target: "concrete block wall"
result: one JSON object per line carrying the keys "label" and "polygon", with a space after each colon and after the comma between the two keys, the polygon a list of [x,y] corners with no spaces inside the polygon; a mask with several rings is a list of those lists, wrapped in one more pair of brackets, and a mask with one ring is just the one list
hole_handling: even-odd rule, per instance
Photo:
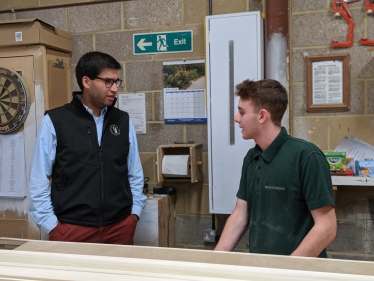
{"label": "concrete block wall", "polygon": [[[36,17],[72,34],[73,46],[71,61],[73,70],[80,56],[88,51],[95,50],[107,52],[114,56],[123,65],[123,70],[120,74],[125,82],[125,88],[119,93],[146,92],[147,124],[147,135],[138,135],[139,149],[145,175],[149,180],[149,187],[161,186],[156,177],[156,149],[158,145],[172,143],[176,141],[193,141],[203,143],[204,180],[200,183],[194,184],[166,183],[177,188],[175,211],[175,243],[177,247],[204,249],[212,249],[215,245],[202,243],[202,230],[212,226],[212,218],[209,213],[208,200],[207,129],[206,124],[186,125],[164,125],[163,120],[162,77],[161,72],[163,60],[204,59],[204,18],[209,12],[209,0],[160,0],[156,2],[151,0],[130,1],[59,0],[18,1],[3,0],[0,9],[0,20]],[[348,26],[344,19],[336,19],[331,11],[332,0],[316,0],[312,1],[290,0],[290,134],[311,141],[324,150],[333,149],[344,136],[352,135],[374,145],[373,129],[374,125],[374,53],[372,49],[359,44],[359,38],[364,37],[374,39],[374,19],[372,15],[366,15],[364,8],[364,0],[349,5],[356,24],[355,28],[354,45],[349,48],[336,49],[330,46],[332,40],[346,41]],[[328,249],[330,257],[339,258],[373,260],[374,245],[373,241],[374,190],[368,187],[339,187],[336,201],[338,221],[338,236]],[[347,52],[351,54],[351,107],[347,112],[309,113],[305,112],[306,102],[305,73],[304,54],[330,54]],[[183,30],[194,30],[194,52],[190,53],[133,56],[132,51],[132,33]],[[213,14],[233,13],[263,9],[263,0],[213,0]],[[248,235],[245,235],[237,247],[236,251],[246,251],[248,247]],[[223,228],[227,215],[216,215],[215,220],[217,228]],[[78,90],[72,70],[73,90]]]}
{"label": "concrete block wall", "polygon": [[[366,13],[364,0],[349,4],[355,24],[353,46],[348,48],[331,48],[331,41],[347,41],[348,23],[342,18],[336,18],[331,10],[333,0],[321,0],[307,1],[291,0],[290,39],[290,99],[291,131],[292,135],[311,141],[317,145],[323,150],[333,150],[344,136],[354,136],[374,146],[374,53],[372,48],[360,44],[359,39],[364,38],[374,40],[374,16]],[[336,239],[328,248],[330,257],[347,259],[374,260],[374,242],[373,222],[374,216],[374,187],[339,187],[336,196],[336,209],[338,221],[338,233]],[[343,112],[308,113],[305,111],[306,105],[306,85],[304,55],[338,54],[339,53],[350,53],[350,59],[351,82],[350,97],[350,110]]]}
{"label": "concrete block wall", "polygon": [[[146,93],[147,135],[138,135],[138,144],[145,177],[149,178],[149,189],[163,184],[157,183],[156,168],[156,149],[158,145],[192,141],[203,144],[203,159],[204,181],[195,184],[170,182],[164,184],[174,186],[177,190],[175,206],[175,247],[202,249],[212,249],[215,245],[208,243],[204,244],[202,234],[204,229],[210,229],[212,225],[212,217],[209,212],[207,138],[207,124],[197,124],[165,125],[163,121],[163,96],[162,67],[163,61],[203,59],[205,54],[204,21],[205,16],[209,14],[209,0],[150,0],[132,1],[54,0],[20,1],[2,0],[0,11],[0,20],[31,18],[36,17],[54,26],[72,33],[73,50],[71,56],[72,80],[72,90],[80,90],[75,80],[75,67],[80,57],[86,52],[95,50],[109,53],[119,61],[123,67],[120,75],[126,84],[118,93],[127,93],[142,92]],[[188,53],[133,56],[133,33],[172,31],[179,30],[193,30],[193,52]],[[262,0],[212,0],[212,14],[220,14],[242,12],[253,10],[262,10],[263,5]],[[238,245],[237,251],[248,251],[248,236],[246,235]],[[223,228],[227,215],[217,215],[215,219],[217,228]]]}

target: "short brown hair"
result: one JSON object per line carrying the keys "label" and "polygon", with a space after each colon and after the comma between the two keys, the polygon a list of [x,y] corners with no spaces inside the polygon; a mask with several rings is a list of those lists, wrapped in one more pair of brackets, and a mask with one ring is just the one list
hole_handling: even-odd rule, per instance
{"label": "short brown hair", "polygon": [[280,126],[282,118],[287,108],[288,102],[288,97],[286,89],[281,85],[278,81],[270,79],[266,79],[257,81],[251,81],[247,79],[241,83],[236,86],[236,95],[245,100],[251,100],[254,106],[254,108],[257,112],[262,109],[265,109],[270,112],[272,123],[277,126]]}

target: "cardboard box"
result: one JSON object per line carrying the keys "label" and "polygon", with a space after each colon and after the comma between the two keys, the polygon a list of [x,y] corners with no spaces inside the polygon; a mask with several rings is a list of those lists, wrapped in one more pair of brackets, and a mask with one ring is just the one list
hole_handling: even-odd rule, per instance
{"label": "cardboard box", "polygon": [[134,244],[142,246],[171,247],[175,246],[174,238],[174,195],[154,195],[146,200],[147,202],[137,225],[134,237]]}
{"label": "cardboard box", "polygon": [[67,32],[52,26],[36,18],[32,18],[28,19],[21,19],[0,21],[0,47],[31,45],[42,44],[50,48],[58,50],[72,52],[72,47],[71,34]]}
{"label": "cardboard box", "polygon": [[356,171],[356,175],[362,177],[374,177],[374,160],[356,160],[355,163]]}
{"label": "cardboard box", "polygon": [[329,164],[331,172],[332,171],[345,171],[346,169],[346,152],[324,152],[326,159]]}

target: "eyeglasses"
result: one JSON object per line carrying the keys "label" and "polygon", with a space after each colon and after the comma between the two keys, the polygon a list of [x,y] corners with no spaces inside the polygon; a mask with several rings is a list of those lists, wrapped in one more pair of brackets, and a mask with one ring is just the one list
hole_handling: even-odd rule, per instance
{"label": "eyeglasses", "polygon": [[122,82],[122,80],[120,79],[115,80],[113,79],[107,78],[95,77],[95,79],[99,79],[105,82],[105,86],[108,88],[111,88],[113,84],[116,84],[117,88],[121,86]]}

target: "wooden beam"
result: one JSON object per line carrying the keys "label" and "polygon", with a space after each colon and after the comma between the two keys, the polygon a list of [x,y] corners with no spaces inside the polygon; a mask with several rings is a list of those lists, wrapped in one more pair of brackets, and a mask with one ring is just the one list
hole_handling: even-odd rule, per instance
{"label": "wooden beam", "polygon": [[[363,261],[328,259],[310,258],[273,255],[266,255],[232,252],[220,252],[204,250],[198,250],[171,248],[113,245],[63,242],[42,241],[34,240],[36,241],[28,241],[15,249],[19,251],[31,252],[31,255],[36,252],[41,253],[53,253],[57,254],[81,255],[96,256],[100,261],[99,257],[126,258],[131,258],[138,259],[139,264],[143,262],[143,259],[147,260],[147,265],[150,260],[156,260],[161,264],[168,264],[172,261],[189,262],[199,263],[203,267],[208,264],[216,264],[218,268],[221,266],[229,265],[247,267],[282,269],[287,270],[314,271],[322,274],[329,273],[344,274],[363,275],[374,276],[374,267],[372,262]],[[74,265],[74,260],[69,262]],[[266,278],[257,280],[268,280]],[[9,253],[13,251],[3,251]],[[322,280],[327,280],[323,276]],[[249,277],[245,280],[251,279]]]}
{"label": "wooden beam", "polygon": [[[249,266],[206,263],[173,261],[155,260],[124,257],[110,257],[106,256],[28,252],[14,250],[10,251],[0,251],[0,279],[13,280],[85,280],[140,280],[197,280],[201,281],[236,280],[310,280],[354,280],[359,281],[372,280],[372,276],[358,275],[349,275],[341,273],[313,272],[314,271],[280,269]],[[91,248],[94,244],[86,244],[86,248]],[[294,257],[292,263],[302,259]],[[312,264],[315,259],[306,259]],[[198,251],[194,250],[194,255],[199,255]],[[142,248],[141,250],[147,251],[146,247]]]}

